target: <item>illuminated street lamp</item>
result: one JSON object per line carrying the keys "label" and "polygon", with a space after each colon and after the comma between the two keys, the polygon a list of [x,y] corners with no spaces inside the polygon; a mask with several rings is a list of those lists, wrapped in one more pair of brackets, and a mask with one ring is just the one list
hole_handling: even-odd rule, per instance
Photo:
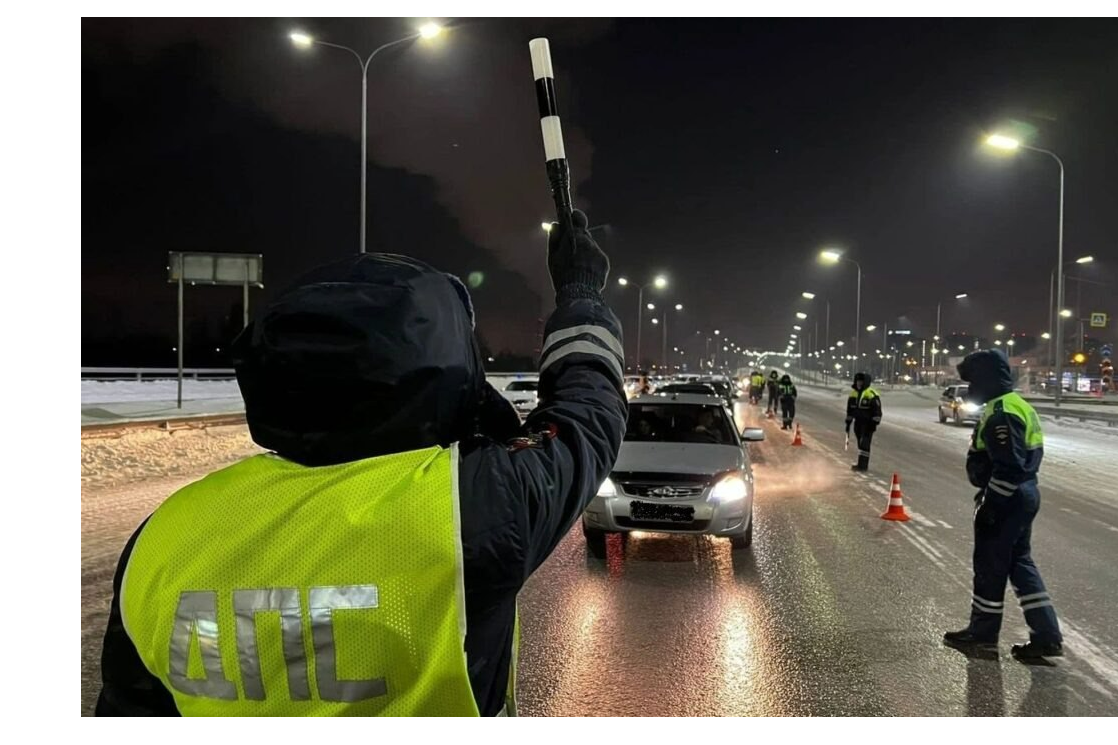
{"label": "illuminated street lamp", "polygon": [[834,249],[826,249],[820,252],[820,259],[827,263],[835,264],[842,260],[853,264],[857,267],[856,312],[855,330],[856,354],[860,349],[860,295],[862,271],[859,263],[844,256],[841,251]]}
{"label": "illuminated street lamp", "polygon": [[795,313],[797,319],[802,320],[806,320],[807,318],[808,317],[806,313],[800,312]]}
{"label": "illuminated street lamp", "polygon": [[[645,289],[649,284],[657,289],[663,289],[668,285],[668,281],[666,277],[662,275],[657,275],[651,282],[645,285],[636,285],[638,288],[638,316],[635,367],[639,373],[640,367],[642,318],[642,313],[641,309],[644,305],[643,298],[643,293]],[[618,278],[618,284],[624,288],[632,284],[626,277],[622,276]]]}

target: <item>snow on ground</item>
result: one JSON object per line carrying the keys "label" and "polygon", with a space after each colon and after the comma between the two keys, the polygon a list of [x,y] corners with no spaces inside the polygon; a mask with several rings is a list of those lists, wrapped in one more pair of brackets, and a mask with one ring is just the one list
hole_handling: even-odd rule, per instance
{"label": "snow on ground", "polygon": [[[174,401],[177,397],[177,380],[121,381],[109,381],[81,380],[81,404],[97,404],[142,401]],[[183,382],[183,400],[205,400],[240,399],[241,395],[235,380],[196,380],[188,379]]]}
{"label": "snow on ground", "polygon": [[131,431],[119,437],[82,437],[81,444],[83,498],[91,490],[122,485],[143,480],[193,474],[211,470],[263,451],[252,442],[246,425],[177,430],[169,432],[154,429]]}

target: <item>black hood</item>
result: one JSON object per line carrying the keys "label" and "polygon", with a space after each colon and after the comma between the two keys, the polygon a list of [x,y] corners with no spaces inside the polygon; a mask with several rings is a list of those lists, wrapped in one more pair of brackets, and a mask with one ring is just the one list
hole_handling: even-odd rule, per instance
{"label": "black hood", "polygon": [[867,372],[857,372],[853,377],[851,387],[857,390],[856,385],[859,380],[864,381],[863,390],[870,387],[872,380],[872,376]]}
{"label": "black hood", "polygon": [[387,254],[363,254],[312,270],[262,311],[234,342],[234,364],[253,441],[291,460],[307,465],[325,465],[456,442],[472,434],[486,378],[474,335],[472,311],[467,291],[460,281],[409,257]]}
{"label": "black hood", "polygon": [[774,370],[773,369],[770,373],[769,377],[775,380],[778,376],[778,371]]}
{"label": "black hood", "polygon": [[783,384],[787,385],[791,384],[791,380],[790,375],[786,374],[784,375],[783,375],[780,381]]}
{"label": "black hood", "polygon": [[957,366],[960,378],[969,384],[968,399],[978,403],[983,403],[1012,391],[1013,387],[1012,373],[1006,355],[999,349],[987,349],[973,352],[965,357]]}

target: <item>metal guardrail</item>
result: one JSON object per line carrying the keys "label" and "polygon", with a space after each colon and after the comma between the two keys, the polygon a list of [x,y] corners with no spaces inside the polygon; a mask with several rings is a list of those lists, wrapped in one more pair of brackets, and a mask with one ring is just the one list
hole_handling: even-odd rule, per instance
{"label": "metal guardrail", "polygon": [[[136,367],[81,367],[81,375],[83,380],[132,380],[141,381],[145,379],[177,379],[178,373],[178,368]],[[184,377],[196,380],[200,379],[219,380],[235,378],[235,371],[231,368],[183,368]]]}
{"label": "metal guardrail", "polygon": [[1058,420],[1063,419],[1075,420],[1080,422],[1093,421],[1106,423],[1108,427],[1118,427],[1118,412],[1099,410],[1078,410],[1062,407],[1034,405],[1034,409],[1041,415],[1051,417]]}
{"label": "metal guardrail", "polygon": [[[1087,396],[1072,396],[1064,395],[1061,400],[1064,405],[1081,405],[1111,407],[1118,406],[1118,397],[1111,395],[1105,397],[1101,397],[1093,395]],[[1023,394],[1023,398],[1030,403],[1043,405],[1053,403],[1053,398],[1049,396],[1040,396]]]}

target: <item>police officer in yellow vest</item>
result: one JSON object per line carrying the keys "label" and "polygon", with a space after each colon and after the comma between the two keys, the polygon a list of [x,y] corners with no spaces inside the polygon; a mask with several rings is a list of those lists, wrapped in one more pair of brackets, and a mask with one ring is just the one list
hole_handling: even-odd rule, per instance
{"label": "police officer in yellow vest", "polygon": [[868,372],[858,372],[853,377],[852,390],[848,398],[845,425],[848,437],[853,424],[858,450],[858,462],[850,467],[855,471],[868,471],[873,436],[882,419],[882,408],[880,395],[871,386],[872,379]]}
{"label": "police officer in yellow vest", "polygon": [[787,430],[792,429],[793,421],[795,417],[795,403],[798,396],[798,392],[789,375],[785,374],[780,380],[779,385],[779,395],[782,417],[782,429]]}
{"label": "police officer in yellow vest", "polygon": [[759,404],[762,398],[765,384],[764,376],[759,370],[753,370],[750,376],[750,400],[751,404]]}
{"label": "police officer in yellow vest", "polygon": [[551,232],[548,261],[558,305],[547,324],[540,364],[539,405],[521,429],[516,412],[485,380],[468,293],[461,282],[409,257],[367,253],[313,271],[266,308],[236,342],[236,370],[252,438],[269,452],[227,467],[173,494],[128,541],[119,563],[103,653],[98,715],[494,715],[514,713],[517,592],[571,528],[608,473],[617,456],[627,416],[620,325],[601,297],[610,264],[588,233],[585,214],[575,213],[573,236],[559,226]]}
{"label": "police officer in yellow vest", "polygon": [[1051,597],[1031,556],[1031,527],[1040,505],[1037,477],[1043,454],[1043,437],[1036,411],[1013,390],[1012,374],[1006,356],[998,349],[974,351],[957,366],[961,379],[969,384],[969,396],[978,403],[985,403],[983,414],[974,431],[966,465],[969,481],[980,489],[975,498],[975,545],[973,557],[974,580],[969,627],[944,634],[945,643],[957,647],[996,648],[1005,608],[1004,596],[1007,579],[1012,585],[1030,631],[1030,642],[1012,646],[1011,653],[1021,660],[1063,655],[1062,637]]}

